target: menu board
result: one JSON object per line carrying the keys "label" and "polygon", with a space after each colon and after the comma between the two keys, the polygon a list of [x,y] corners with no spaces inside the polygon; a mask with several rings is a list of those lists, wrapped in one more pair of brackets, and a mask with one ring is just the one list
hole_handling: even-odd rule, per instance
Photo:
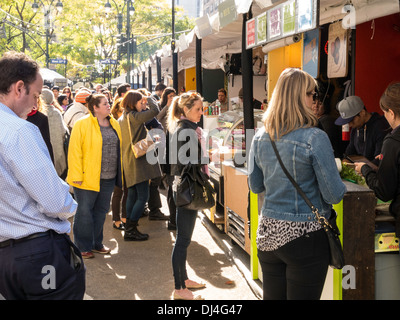
{"label": "menu board", "polygon": [[269,32],[268,37],[270,39],[281,37],[281,25],[282,21],[281,12],[281,6],[278,7],[268,11],[268,27]]}
{"label": "menu board", "polygon": [[316,24],[316,4],[314,0],[301,0],[298,4],[298,32],[302,32],[315,28]]}
{"label": "menu board", "polygon": [[256,27],[255,25],[256,21],[254,18],[249,20],[246,23],[246,47],[249,48],[255,46],[256,42]]}
{"label": "menu board", "polygon": [[257,33],[256,40],[256,44],[259,45],[266,42],[267,40],[267,13],[265,12],[262,14],[261,14],[255,18],[256,22],[256,27]]}
{"label": "menu board", "polygon": [[296,29],[296,20],[295,11],[296,7],[295,5],[295,1],[293,0],[294,1],[289,1],[286,3],[282,5],[283,23],[283,27],[282,32],[283,36],[287,36],[295,33]]}
{"label": "menu board", "polygon": [[[317,10],[318,0],[289,0],[270,9],[249,21],[254,20],[256,21],[249,23],[246,27],[247,48],[251,48],[253,46],[274,41],[286,37],[317,28]],[[253,36],[255,37],[253,42]]]}

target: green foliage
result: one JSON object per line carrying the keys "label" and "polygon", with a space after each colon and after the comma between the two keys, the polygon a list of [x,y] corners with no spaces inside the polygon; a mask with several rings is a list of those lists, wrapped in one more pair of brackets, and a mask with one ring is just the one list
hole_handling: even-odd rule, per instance
{"label": "green foliage", "polygon": [[349,166],[344,162],[342,164],[342,170],[340,173],[341,178],[351,182],[356,183],[361,185],[365,184],[365,180],[364,177],[359,175],[353,168]]}
{"label": "green foliage", "polygon": [[[45,23],[43,6],[39,4],[39,9],[35,14],[32,8],[33,0],[0,0],[0,31],[4,25],[5,33],[5,38],[0,38],[0,55],[7,51],[13,50],[25,52],[39,62],[41,66],[46,67],[46,32],[48,30],[49,40],[49,58],[63,58],[68,60],[67,71],[67,77],[71,79],[80,78],[90,79],[94,73],[102,72],[99,61],[106,58],[117,59],[117,13],[122,11],[123,17],[122,33],[126,34],[127,11],[124,0],[110,0],[112,7],[112,12],[106,16],[104,6],[107,0],[62,0],[63,10],[60,14],[53,8],[51,26],[46,30]],[[134,56],[135,66],[145,60],[165,43],[169,44],[172,36],[157,37],[157,35],[172,32],[170,0],[134,0],[135,14],[130,18],[131,34],[137,37],[137,52]],[[192,29],[194,25],[194,20],[184,16],[182,10],[176,9],[175,22],[175,32]],[[120,61],[116,75],[128,67],[125,55]],[[65,65],[60,65],[56,67],[59,73],[64,74]],[[47,6],[52,0],[43,0],[36,3],[43,2]],[[54,8],[58,0],[53,0]],[[9,23],[1,23],[5,19]],[[94,82],[99,79],[92,79]]]}

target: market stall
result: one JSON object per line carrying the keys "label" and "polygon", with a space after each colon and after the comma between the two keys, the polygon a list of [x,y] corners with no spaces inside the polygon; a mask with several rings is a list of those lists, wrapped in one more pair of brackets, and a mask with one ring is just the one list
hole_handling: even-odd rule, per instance
{"label": "market stall", "polygon": [[[223,164],[226,161],[231,161],[233,168],[240,168],[241,171],[246,172],[246,145],[250,145],[252,136],[254,133],[254,129],[246,135],[244,125],[243,111],[236,109],[237,110],[228,111],[218,115],[205,115],[203,120],[204,128],[208,133],[209,140],[208,141],[210,160],[209,168],[211,179],[217,192],[217,207],[208,213],[211,221],[223,227],[226,232],[230,229],[226,226],[227,216],[227,210],[229,195],[234,194],[246,194],[243,204],[247,205],[247,197],[248,191],[239,191],[235,192],[230,188],[237,188],[241,186],[247,187],[247,178],[239,184],[233,183],[226,184],[226,175],[230,173],[229,168],[226,174],[226,168]],[[262,120],[263,110],[257,110],[254,114],[255,129],[262,126]],[[245,216],[247,211],[240,210],[238,216]]]}
{"label": "market stall", "polygon": [[[244,152],[249,143],[246,139],[246,129],[252,130],[262,126],[261,115],[253,108],[252,99],[271,95],[280,73],[287,67],[301,68],[320,81],[326,88],[325,102],[331,109],[331,116],[337,116],[336,104],[348,95],[365,95],[369,110],[379,112],[378,99],[384,87],[393,80],[399,66],[396,62],[398,58],[399,0],[352,0],[351,5],[341,0],[279,1],[256,0],[240,2],[241,8],[232,7],[219,16],[203,17],[193,32],[188,34],[179,51],[179,70],[197,67],[195,52],[201,42],[200,68],[220,68],[226,75],[225,82],[231,110],[221,115],[209,112],[203,116],[203,128],[209,132],[210,169],[211,179],[217,191],[217,205],[206,213],[212,222],[222,229],[250,255],[253,279],[260,279],[255,242],[259,211],[264,197],[249,192]],[[334,207],[338,211],[346,262],[351,267],[343,271],[333,270],[329,271],[323,298],[330,299],[373,299],[379,296],[377,289],[380,285],[381,274],[376,274],[375,215],[377,201],[372,191],[367,188],[345,180],[348,190],[342,202]],[[254,73],[251,56],[260,50],[264,54],[261,58],[265,63],[265,75],[259,77]],[[242,109],[237,109],[235,98],[240,87],[244,90]],[[241,70],[235,74],[232,56],[240,53]],[[163,70],[170,68],[170,51],[162,55]],[[380,236],[376,243],[396,242],[394,238]],[[341,47],[334,58],[335,48],[332,44],[338,37]],[[370,79],[379,79],[374,86],[370,86]],[[226,13],[231,18],[229,22],[222,16]],[[377,260],[382,261],[386,259],[382,254]],[[210,88],[215,94],[219,88]],[[382,268],[388,267],[386,261]]]}

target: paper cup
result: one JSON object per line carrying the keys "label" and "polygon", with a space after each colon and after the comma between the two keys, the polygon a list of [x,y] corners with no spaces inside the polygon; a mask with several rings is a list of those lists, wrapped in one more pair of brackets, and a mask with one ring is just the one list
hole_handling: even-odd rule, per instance
{"label": "paper cup", "polygon": [[338,169],[339,172],[343,171],[342,170],[342,163],[340,158],[335,158],[336,165]]}

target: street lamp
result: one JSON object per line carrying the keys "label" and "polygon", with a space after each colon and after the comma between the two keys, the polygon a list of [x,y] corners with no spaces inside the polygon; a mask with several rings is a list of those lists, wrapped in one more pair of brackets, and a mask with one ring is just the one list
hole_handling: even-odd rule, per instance
{"label": "street lamp", "polygon": [[[127,12],[126,31],[127,43],[126,41],[127,47],[127,59],[128,67],[126,79],[127,83],[131,84],[131,77],[130,73],[133,67],[131,64],[131,54],[133,54],[133,50],[130,50],[134,47],[131,43],[131,36],[130,17],[133,16],[134,12],[135,12],[135,8],[133,7],[132,0],[124,0],[124,6],[121,11],[122,13],[124,10],[126,6]],[[107,2],[104,6],[105,10],[107,14],[111,12],[112,8],[112,7],[109,0],[107,0]],[[122,17],[122,15],[119,11],[119,10],[118,6],[114,0],[112,0],[112,1],[117,9],[118,15],[118,17]],[[122,28],[122,23],[120,23],[120,18],[118,24],[119,33],[121,34],[120,29],[121,26]],[[133,58],[132,60],[132,65],[133,63]]]}
{"label": "street lamp", "polygon": [[[54,0],[51,1],[47,6],[40,0],[39,1],[40,3],[43,7],[44,11],[44,15],[46,34],[46,66],[48,69],[49,65],[49,38],[50,34],[49,31],[51,20],[50,22],[51,17],[50,15],[52,7]],[[58,0],[58,1],[55,6],[55,7],[59,13],[61,13],[63,9],[63,5],[61,1],[62,0]],[[33,10],[35,14],[39,9],[39,5],[36,0],[34,0],[34,2],[32,5],[32,10]]]}
{"label": "street lamp", "polygon": [[175,30],[175,0],[172,0],[172,32],[171,49],[172,57],[173,77],[173,87],[178,93],[178,55],[176,51],[175,52],[176,47]]}

